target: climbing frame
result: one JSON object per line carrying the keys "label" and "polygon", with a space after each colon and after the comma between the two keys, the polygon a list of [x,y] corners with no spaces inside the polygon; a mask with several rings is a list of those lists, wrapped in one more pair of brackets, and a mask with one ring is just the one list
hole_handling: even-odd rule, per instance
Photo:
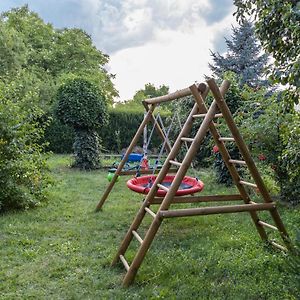
{"label": "climbing frame", "polygon": [[[219,89],[214,80],[210,79],[207,84],[193,85],[186,89],[161,97],[145,100],[145,106],[148,112],[144,122],[150,117],[156,105],[162,102],[172,101],[192,94],[195,103],[183,127],[170,151],[149,192],[146,196],[139,210],[125,236],[112,263],[112,266],[121,261],[127,271],[123,281],[123,285],[127,286],[132,283],[141,264],[160,226],[165,218],[230,213],[249,212],[256,228],[262,240],[282,250],[290,249],[290,240],[277,210],[276,205],[272,200],[267,190],[245,143],[242,138],[224,99],[225,94],[229,87],[229,81],[224,81]],[[240,194],[228,195],[189,196],[177,197],[175,195],[208,130],[214,140]],[[243,201],[243,204],[180,209],[170,209],[171,205],[177,203],[225,202],[223,201]],[[214,118],[223,118],[231,133],[231,137],[221,137],[214,123]],[[133,260],[130,264],[124,256],[133,238],[136,238],[140,245]],[[244,160],[231,159],[226,147],[226,142],[235,142]],[[178,167],[174,180],[169,188],[164,187],[161,183],[173,165]],[[138,230],[146,214],[152,216],[152,221],[144,237],[139,236]],[[240,177],[235,165],[241,165],[248,169],[254,182],[249,182]],[[276,230],[286,246],[281,245],[274,241],[269,239],[265,228]],[[248,192],[248,188],[256,188],[260,193],[264,202],[258,203],[251,200]],[[274,222],[274,226],[259,219],[257,211],[268,211]],[[176,157],[185,142],[189,142],[190,146],[182,162],[178,162]],[[194,121],[199,118],[203,119],[194,137],[189,137]],[[214,99],[208,110],[204,101],[210,89]],[[165,189],[167,193],[164,197],[156,197],[158,188]],[[150,209],[151,205],[158,205],[159,209],[155,212]]]}

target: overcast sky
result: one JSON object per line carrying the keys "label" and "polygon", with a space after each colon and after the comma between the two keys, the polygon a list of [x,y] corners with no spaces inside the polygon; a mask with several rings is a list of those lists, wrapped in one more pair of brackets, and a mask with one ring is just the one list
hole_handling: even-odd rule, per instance
{"label": "overcast sky", "polygon": [[232,24],[236,25],[233,15],[234,9],[233,0],[46,0],[0,0],[0,11],[5,11],[11,8],[23,5],[27,3],[30,9],[38,13],[45,21],[53,24],[56,28],[71,27],[78,27],[83,29],[91,35],[97,48],[110,55],[110,62],[107,68],[111,73],[116,74],[115,85],[120,94],[120,100],[130,99],[136,91],[144,87],[145,83],[152,83],[158,86],[162,84],[168,85],[172,91],[186,87],[197,81],[201,83],[204,74],[209,75],[210,50],[222,53],[226,50],[224,37],[230,37]]}

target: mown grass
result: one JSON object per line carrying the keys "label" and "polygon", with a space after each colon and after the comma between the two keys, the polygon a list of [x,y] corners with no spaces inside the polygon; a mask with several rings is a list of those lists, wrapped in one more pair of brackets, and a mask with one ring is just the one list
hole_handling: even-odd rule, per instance
{"label": "mown grass", "polygon": [[[49,190],[49,201],[34,210],[4,214],[0,218],[1,237],[0,260],[0,299],[299,299],[299,292],[294,274],[287,272],[285,255],[262,244],[249,216],[245,213],[172,219],[166,220],[160,229],[158,234],[139,271],[134,285],[127,289],[121,287],[124,271],[122,267],[112,268],[110,264],[122,239],[139,207],[142,196],[133,193],[125,187],[126,178],[121,178],[106,203],[103,211],[97,214],[93,212],[96,204],[107,185],[106,171],[82,172],[69,168],[70,160],[67,156],[56,156],[49,160],[51,170],[55,178],[55,182]],[[300,222],[299,210],[281,207],[280,212],[287,228],[293,239]],[[206,185],[204,193],[225,193],[235,191],[215,184],[211,171],[200,172],[200,176]],[[127,255],[128,259],[132,257],[137,244],[133,244]],[[141,233],[147,228],[144,223]]]}

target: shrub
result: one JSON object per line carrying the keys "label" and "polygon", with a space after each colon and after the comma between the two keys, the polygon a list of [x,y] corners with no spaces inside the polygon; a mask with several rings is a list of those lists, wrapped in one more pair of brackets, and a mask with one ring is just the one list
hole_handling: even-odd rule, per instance
{"label": "shrub", "polygon": [[57,108],[56,113],[60,121],[73,127],[75,132],[75,141],[74,145],[75,155],[75,160],[74,167],[87,170],[99,168],[100,166],[100,141],[97,131],[102,125],[106,123],[107,117],[107,106],[105,98],[97,87],[86,79],[76,78],[68,81],[59,88],[57,94]]}
{"label": "shrub", "polygon": [[275,93],[271,94],[262,89],[254,93],[252,90],[244,90],[245,104],[238,116],[237,120],[240,124],[241,131],[254,156],[259,158],[264,157],[264,163],[273,169],[273,177],[279,185],[280,189],[280,199],[291,204],[295,204],[300,203],[300,145],[299,147],[300,132],[299,128],[300,124],[300,119],[299,114],[292,109],[289,111],[283,111],[281,103],[282,102],[281,93]]}
{"label": "shrub", "polygon": [[42,153],[44,148],[39,144],[39,140],[43,135],[43,128],[40,127],[36,119],[42,113],[33,105],[27,109],[28,101],[32,104],[32,99],[36,98],[38,94],[33,91],[27,94],[16,103],[7,97],[9,92],[15,96],[15,91],[12,83],[8,88],[0,83],[0,92],[6,91],[5,95],[0,93],[0,211],[4,211],[13,208],[28,208],[36,205],[42,200],[46,198],[45,189],[48,183],[48,179],[46,169],[45,157]]}

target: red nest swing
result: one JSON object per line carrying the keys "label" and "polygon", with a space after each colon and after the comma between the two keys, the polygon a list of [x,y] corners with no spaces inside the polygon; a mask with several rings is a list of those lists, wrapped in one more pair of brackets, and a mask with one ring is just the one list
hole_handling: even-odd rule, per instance
{"label": "red nest swing", "polygon": [[[131,179],[127,181],[127,187],[135,192],[144,194],[148,194],[156,178],[153,174],[148,176],[143,176]],[[180,196],[192,194],[202,191],[204,187],[204,183],[201,181],[191,177],[185,176],[182,181],[178,190],[176,193],[176,196]],[[168,175],[163,179],[162,185],[166,187],[170,187],[175,177],[174,175]],[[161,189],[158,189],[156,196],[162,197],[165,196],[167,192]]]}

